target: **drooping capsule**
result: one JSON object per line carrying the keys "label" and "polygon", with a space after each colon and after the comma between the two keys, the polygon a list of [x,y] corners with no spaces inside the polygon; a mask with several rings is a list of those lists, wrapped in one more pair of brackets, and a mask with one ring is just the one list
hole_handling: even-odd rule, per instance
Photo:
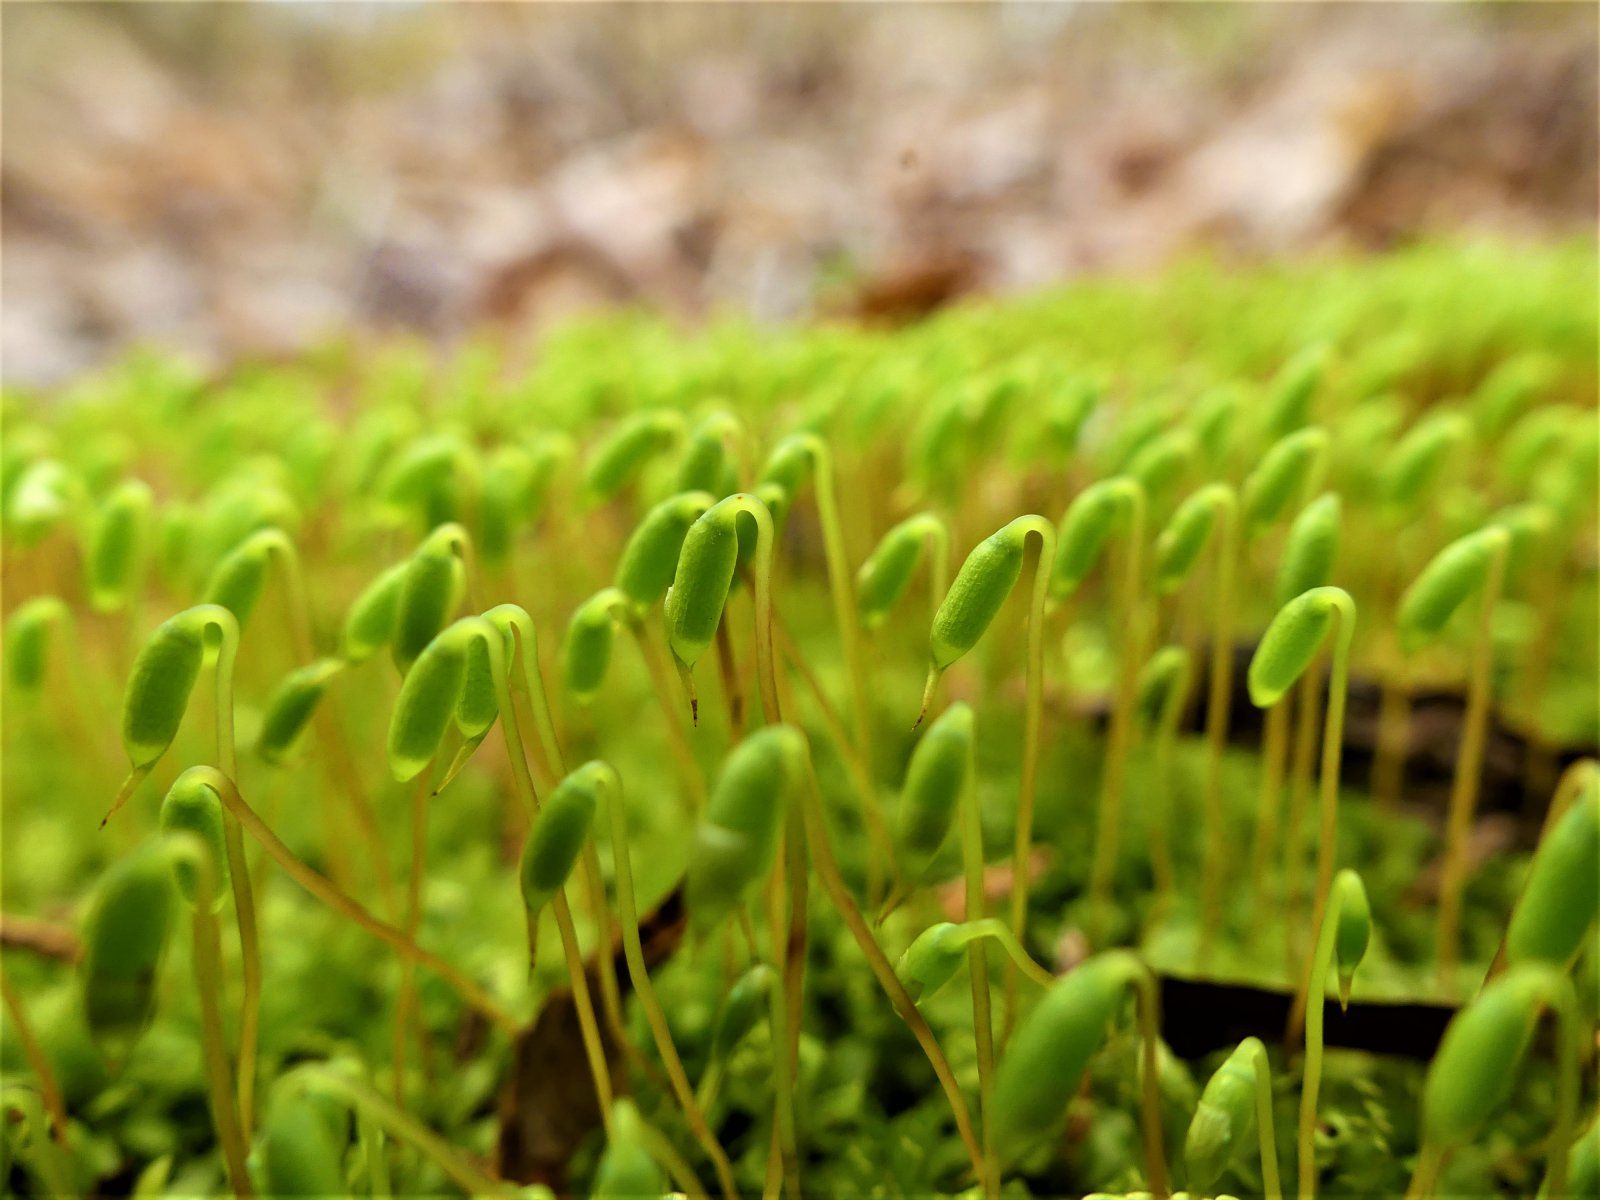
{"label": "drooping capsule", "polygon": [[639,613],[647,612],[660,602],[673,582],[685,537],[691,525],[716,502],[707,491],[686,491],[665,499],[650,510],[632,533],[619,558],[614,580],[615,585]]}
{"label": "drooping capsule", "polygon": [[325,658],[291,671],[275,688],[266,702],[256,745],[257,754],[268,764],[280,765],[288,759],[302,738],[331,682],[347,666],[343,659]]}
{"label": "drooping capsule", "polygon": [[1438,635],[1457,610],[1488,581],[1497,556],[1507,553],[1511,536],[1500,526],[1491,526],[1458,539],[1445,547],[1426,565],[1401,598],[1397,613],[1402,645],[1413,651]]}
{"label": "drooping capsule", "polygon": [[956,817],[961,799],[971,785],[974,724],[972,709],[960,701],[947,708],[921,737],[911,755],[897,813],[896,838],[908,879],[920,880],[946,839]]}
{"label": "drooping capsule", "polygon": [[97,511],[90,533],[86,564],[91,605],[99,612],[114,612],[124,607],[133,593],[143,585],[142,573],[149,554],[154,510],[154,498],[150,488],[141,480],[128,480],[117,487]]}
{"label": "drooping capsule", "polygon": [[[193,836],[209,857],[209,873],[212,910],[219,909],[225,900],[230,877],[224,837],[223,802],[210,785],[194,771],[187,771],[176,779],[161,803],[159,822],[163,835],[187,834]],[[172,872],[180,894],[190,906],[198,905],[200,890],[198,873],[201,868],[187,857],[179,857],[172,863]]]}
{"label": "drooping capsule", "polygon": [[155,1008],[158,972],[167,942],[171,920],[172,892],[167,857],[158,847],[146,847],[112,864],[98,884],[83,932],[79,976],[84,1015],[91,1035],[109,1058],[120,1059],[147,1026]]}
{"label": "drooping capsule", "polygon": [[742,903],[772,867],[786,811],[804,777],[807,750],[804,735],[789,726],[768,726],[748,736],[729,753],[694,834],[686,880],[686,903],[692,920],[703,927],[716,923]]}
{"label": "drooping capsule", "polygon": [[590,834],[600,796],[593,775],[580,770],[569,774],[545,800],[528,836],[520,862],[519,879],[525,907],[530,914],[538,914],[565,884]]}

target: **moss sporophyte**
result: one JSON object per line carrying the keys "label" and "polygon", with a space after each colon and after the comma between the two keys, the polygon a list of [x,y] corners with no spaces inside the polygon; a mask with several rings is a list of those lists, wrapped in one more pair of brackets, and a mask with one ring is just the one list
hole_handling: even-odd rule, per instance
{"label": "moss sporophyte", "polygon": [[18,1194],[461,1195],[637,1195],[1241,1195],[1376,1195],[1588,1195],[1600,1170],[1600,1137],[1583,1076],[1600,887],[1595,640],[1596,434],[1592,252],[1415,246],[1397,254],[1254,271],[1210,261],[1135,284],[1088,278],[1062,294],[959,305],[905,328],[746,326],[713,318],[694,334],[637,313],[557,330],[529,353],[476,334],[448,351],[363,340],[283,359],[197,369],[148,350],[69,388],[6,392],[0,453],[6,868],[0,1150]]}

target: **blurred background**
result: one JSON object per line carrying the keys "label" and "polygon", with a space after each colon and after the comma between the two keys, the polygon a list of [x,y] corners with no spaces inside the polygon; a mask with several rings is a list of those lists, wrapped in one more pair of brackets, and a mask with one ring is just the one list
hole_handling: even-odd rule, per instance
{"label": "blurred background", "polygon": [[52,383],[140,339],[188,349],[209,362],[289,351],[341,329],[406,330],[445,340],[490,321],[531,339],[553,320],[598,305],[641,303],[693,318],[726,308],[775,322],[819,315],[906,321],[965,294],[1024,289],[1093,272],[1144,271],[1197,248],[1247,259],[1484,232],[1522,240],[1592,236],[1596,221],[1597,9],[1593,4],[1062,4],[929,5],[23,4],[3,5],[3,356],[8,383]]}

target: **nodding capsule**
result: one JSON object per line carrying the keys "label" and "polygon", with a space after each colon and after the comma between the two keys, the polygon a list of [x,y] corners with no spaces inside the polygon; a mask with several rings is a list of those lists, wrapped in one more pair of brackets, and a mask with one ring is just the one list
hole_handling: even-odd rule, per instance
{"label": "nodding capsule", "polygon": [[676,486],[680,492],[689,491],[723,494],[736,489],[737,472],[728,452],[729,441],[740,437],[741,429],[738,419],[723,410],[710,414],[700,421],[691,432],[676,473]]}
{"label": "nodding capsule", "polygon": [[271,555],[279,545],[288,540],[281,530],[269,529],[253,532],[222,557],[213,570],[204,590],[204,601],[228,609],[242,627],[253,612],[264,590]]}
{"label": "nodding capsule", "polygon": [[1148,731],[1170,725],[1175,722],[1187,700],[1193,679],[1193,666],[1190,654],[1182,646],[1170,645],[1158,649],[1143,667],[1137,680],[1135,714],[1140,727]]}
{"label": "nodding capsule", "polygon": [[525,907],[530,914],[537,914],[566,883],[590,834],[600,796],[600,788],[595,772],[586,766],[568,775],[546,799],[529,833],[520,862],[519,881]]}
{"label": "nodding capsule", "polygon": [[230,612],[217,606],[203,605],[185,610],[167,620],[155,630],[136,656],[125,695],[122,726],[123,742],[131,763],[136,769],[156,763],[175,738],[194,687],[208,655],[208,633],[216,630],[224,638],[237,637],[237,626]]}
{"label": "nodding capsule", "polygon": [[1277,521],[1295,496],[1306,494],[1319,486],[1325,467],[1330,439],[1325,431],[1317,426],[1297,430],[1284,436],[1271,446],[1245,480],[1241,492],[1240,505],[1246,529],[1253,534],[1260,532]]}
{"label": "nodding capsule", "polygon": [[1510,535],[1497,525],[1471,533],[1447,545],[1429,562],[1402,596],[1397,612],[1402,644],[1406,649],[1416,649],[1438,635],[1455,612],[1488,581],[1496,559],[1509,549]]}
{"label": "nodding capsule", "polygon": [[1474,1137],[1507,1099],[1543,1008],[1560,1004],[1573,985],[1560,972],[1543,964],[1529,963],[1516,965],[1492,981],[1451,1019],[1427,1072],[1422,1095],[1422,1125],[1425,1140],[1443,1147],[1460,1145]]}
{"label": "nodding capsule", "polygon": [[343,659],[325,658],[291,671],[275,688],[266,702],[256,745],[257,754],[268,764],[280,765],[292,755],[334,677],[347,667]]}
{"label": "nodding capsule", "polygon": [[310,1095],[292,1095],[285,1091],[274,1096],[261,1127],[256,1156],[263,1192],[275,1196],[331,1196],[348,1194],[344,1165],[348,1139],[348,1116],[341,1111],[342,1122],[334,1123]]}
{"label": "nodding capsule", "polygon": [[[210,785],[196,771],[192,770],[178,776],[162,801],[158,818],[163,835],[191,834],[207,856],[212,911],[219,909],[227,898],[230,875],[224,840],[224,818],[222,801]],[[175,856],[171,870],[180,894],[191,907],[199,903],[200,889],[198,875],[201,866],[186,855]]]}
{"label": "nodding capsule", "polygon": [[82,935],[82,956],[79,967],[80,990],[87,1027],[95,1042],[113,1059],[120,1059],[147,1026],[155,1008],[159,966],[166,947],[172,915],[172,889],[167,855],[157,846],[148,846],[110,865],[98,885]]}
{"label": "nodding capsule", "polygon": [[915,1003],[930,996],[956,975],[965,959],[969,939],[963,936],[963,926],[950,922],[941,922],[929,927],[916,937],[896,964],[896,974]]}
{"label": "nodding capsule", "polygon": [[1337,874],[1332,885],[1333,909],[1337,913],[1334,935],[1334,956],[1341,1008],[1347,1008],[1355,972],[1366,955],[1371,933],[1371,913],[1366,891],[1359,875],[1354,870],[1344,869]]}
{"label": "nodding capsule", "polygon": [[631,1100],[620,1098],[613,1103],[611,1130],[597,1166],[591,1190],[592,1200],[637,1200],[641,1197],[661,1196],[667,1192],[667,1178],[650,1153],[643,1121]]}
{"label": "nodding capsule", "polygon": [[1275,600],[1280,608],[1294,597],[1314,588],[1329,585],[1338,550],[1342,516],[1341,502],[1337,494],[1329,492],[1320,496],[1305,507],[1293,522],[1286,537],[1275,580]]}
{"label": "nodding capsule", "polygon": [[619,589],[607,588],[586,600],[574,613],[568,624],[562,650],[563,674],[567,688],[580,700],[588,701],[599,691],[610,665],[616,625],[627,602]]}
{"label": "nodding capsule", "polygon": [[1188,1186],[1198,1194],[1211,1194],[1226,1169],[1246,1143],[1256,1124],[1257,1069],[1265,1064],[1265,1049],[1259,1039],[1250,1036],[1240,1043],[1206,1083],[1187,1131],[1184,1150]]}
{"label": "nodding capsule", "polygon": [[352,603],[347,613],[341,637],[341,652],[347,661],[354,663],[366,661],[390,642],[393,637],[397,619],[399,595],[410,564],[405,560],[386,569],[361,592]]}
{"label": "nodding capsule", "polygon": [[1110,951],[1092,957],[1054,983],[1017,1028],[996,1073],[993,1096],[994,1144],[1003,1163],[1057,1127],[1076,1092],[1092,1055],[1101,1047],[1131,985],[1148,978],[1148,968],[1128,952]]}
{"label": "nodding capsule", "polygon": [[465,582],[465,570],[461,556],[463,532],[458,525],[445,525],[434,531],[412,556],[401,579],[396,600],[394,627],[390,643],[391,655],[398,669],[406,673],[423,649],[445,626],[461,601]]}
{"label": "nodding capsule", "polygon": [[1451,456],[1465,446],[1470,437],[1470,424],[1464,415],[1452,412],[1442,412],[1426,417],[1397,442],[1384,460],[1379,473],[1380,490],[1385,502],[1396,508],[1410,507],[1436,481]]}
{"label": "nodding capsule", "polygon": [[970,706],[960,702],[953,704],[933,722],[912,751],[897,816],[897,839],[908,879],[920,879],[946,839],[956,817],[961,798],[971,784],[971,767],[975,720]]}
{"label": "nodding capsule", "polygon": [[1600,770],[1591,759],[1574,767],[1585,774],[1576,798],[1541,839],[1519,899],[1513,911],[1506,937],[1506,958],[1511,963],[1541,961],[1564,969],[1579,951],[1600,915]]}
{"label": "nodding capsule", "polygon": [[1308,423],[1313,403],[1324,379],[1329,355],[1326,347],[1314,346],[1304,350],[1286,362],[1272,382],[1264,408],[1266,433],[1270,436],[1280,437]]}
{"label": "nodding capsule", "polygon": [[766,510],[761,500],[752,494],[738,493],[715,504],[694,521],[684,537],[671,588],[666,595],[664,611],[671,650],[680,663],[691,667],[710,646],[722,615],[738,561],[740,517],[757,509]]}
{"label": "nodding capsule", "polygon": [[468,628],[460,621],[429,642],[404,678],[393,709],[388,734],[387,755],[391,771],[398,781],[408,781],[420,773],[437,754],[462,693],[467,671]]}
{"label": "nodding capsule", "polygon": [[1308,668],[1338,615],[1340,643],[1346,646],[1352,635],[1355,612],[1354,603],[1343,589],[1335,587],[1317,587],[1297,596],[1279,610],[1256,648],[1249,667],[1247,681],[1252,704],[1264,708],[1274,705]]}
{"label": "nodding capsule", "polygon": [[930,638],[931,659],[935,671],[943,671],[972,649],[987,630],[1021,576],[1027,535],[1045,526],[1042,518],[1030,514],[1013,520],[977,545],[964,561],[934,617]]}
{"label": "nodding capsule", "polygon": [[6,654],[7,672],[12,685],[20,692],[31,695],[38,693],[44,682],[48,666],[52,630],[58,626],[68,625],[72,620],[70,611],[63,601],[53,596],[39,596],[24,602],[9,617],[6,624]]}
{"label": "nodding capsule", "polygon": [[101,612],[118,611],[126,605],[131,594],[142,586],[141,574],[149,553],[154,510],[154,498],[151,489],[140,480],[128,480],[117,487],[97,512],[90,534],[86,565],[91,606]]}
{"label": "nodding capsule", "polygon": [[768,726],[748,736],[730,752],[715,783],[692,843],[686,881],[686,902],[692,921],[703,928],[716,923],[742,903],[772,867],[786,810],[803,781],[808,750],[802,733],[790,726]]}
{"label": "nodding capsule", "polygon": [[888,531],[861,566],[856,577],[857,603],[861,623],[868,629],[879,628],[904,595],[921,560],[929,539],[938,528],[938,519],[927,513],[919,513],[900,522]]}
{"label": "nodding capsule", "polygon": [[1129,476],[1118,476],[1097,482],[1084,490],[1072,501],[1062,519],[1058,534],[1056,555],[1050,585],[1050,596],[1060,600],[1074,592],[1093,569],[1112,533],[1122,528],[1138,504],[1142,503],[1142,486]]}
{"label": "nodding capsule", "polygon": [[716,503],[714,497],[707,491],[686,491],[665,499],[650,510],[632,533],[620,556],[614,579],[615,586],[638,612],[647,612],[662,600],[673,581],[685,537],[692,524]]}
{"label": "nodding capsule", "polygon": [[712,1057],[724,1060],[769,1012],[768,1000],[778,975],[769,964],[757,962],[742,975],[729,990],[717,1019],[712,1039]]}
{"label": "nodding capsule", "polygon": [[1177,589],[1190,574],[1218,524],[1227,518],[1234,499],[1232,489],[1223,484],[1210,484],[1193,493],[1181,503],[1157,539],[1155,550],[1156,564],[1155,570],[1157,590],[1167,594]]}
{"label": "nodding capsule", "polygon": [[640,473],[651,458],[681,437],[684,423],[681,414],[669,409],[637,414],[622,421],[591,457],[585,473],[585,488],[592,500],[603,501],[617,494]]}

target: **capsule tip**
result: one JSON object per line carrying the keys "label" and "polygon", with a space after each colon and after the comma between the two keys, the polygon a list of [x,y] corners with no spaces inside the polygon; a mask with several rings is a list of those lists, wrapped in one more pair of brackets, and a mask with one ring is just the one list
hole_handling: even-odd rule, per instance
{"label": "capsule tip", "polygon": [[150,772],[151,765],[134,767],[119,789],[108,810],[99,822],[99,828],[104,829],[110,820],[128,801]]}
{"label": "capsule tip", "polygon": [[918,715],[912,729],[913,734],[919,729],[926,717],[932,702],[935,689],[941,673],[937,667],[931,667],[927,677]]}

